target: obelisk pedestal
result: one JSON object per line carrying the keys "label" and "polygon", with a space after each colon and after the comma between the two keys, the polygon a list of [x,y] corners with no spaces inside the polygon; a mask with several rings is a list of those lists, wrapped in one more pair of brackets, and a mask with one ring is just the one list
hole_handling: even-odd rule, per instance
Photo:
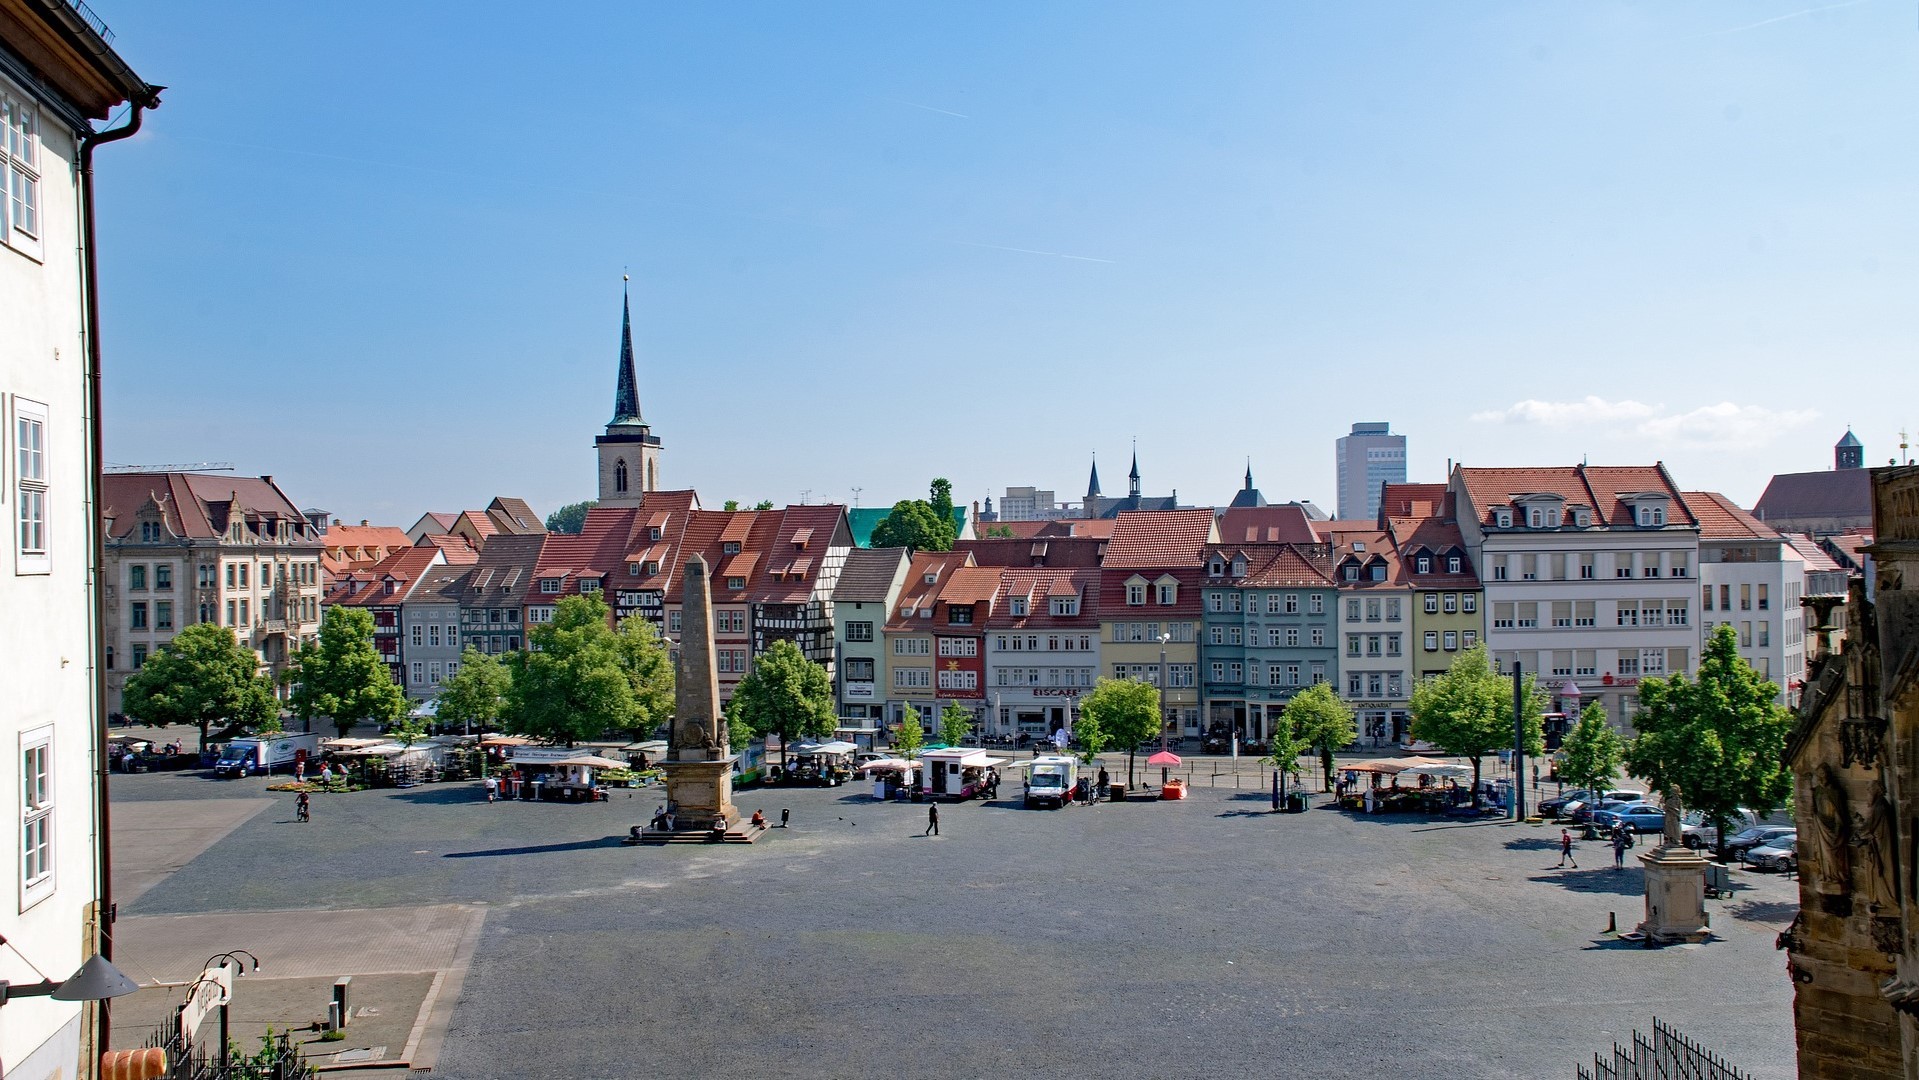
{"label": "obelisk pedestal", "polygon": [[720,710],[714,652],[709,573],[704,559],[696,554],[686,562],[679,666],[676,681],[676,715],[670,728],[668,756],[660,764],[665,776],[667,801],[675,816],[675,831],[710,831],[715,821],[723,818],[731,829],[739,823],[731,797],[732,772],[735,756],[731,753],[726,725]]}

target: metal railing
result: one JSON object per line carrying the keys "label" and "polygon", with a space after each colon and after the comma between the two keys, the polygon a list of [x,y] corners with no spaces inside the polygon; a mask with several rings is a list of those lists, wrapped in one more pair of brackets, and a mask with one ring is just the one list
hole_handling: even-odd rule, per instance
{"label": "metal railing", "polygon": [[1654,1017],[1651,1038],[1633,1030],[1630,1046],[1614,1043],[1611,1055],[1597,1054],[1592,1067],[1576,1066],[1578,1080],[1750,1080],[1750,1076],[1724,1059],[1700,1046],[1672,1027]]}

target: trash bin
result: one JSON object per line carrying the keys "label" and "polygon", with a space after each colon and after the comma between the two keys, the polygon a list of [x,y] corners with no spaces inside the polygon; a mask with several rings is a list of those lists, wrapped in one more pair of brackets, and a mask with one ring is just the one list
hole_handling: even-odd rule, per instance
{"label": "trash bin", "polygon": [[1285,797],[1286,811],[1290,813],[1298,813],[1307,811],[1307,800],[1304,795],[1297,793],[1290,793]]}
{"label": "trash bin", "polygon": [[1117,802],[1125,801],[1126,795],[1126,786],[1122,783],[1115,782],[1110,785],[1109,790],[1109,797],[1110,801]]}

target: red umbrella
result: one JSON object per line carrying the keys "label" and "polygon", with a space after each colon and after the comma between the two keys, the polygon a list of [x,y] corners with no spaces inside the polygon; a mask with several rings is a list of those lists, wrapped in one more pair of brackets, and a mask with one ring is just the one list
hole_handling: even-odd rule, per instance
{"label": "red umbrella", "polygon": [[1147,762],[1148,766],[1167,767],[1175,767],[1182,764],[1182,759],[1176,754],[1168,750],[1162,750],[1149,757]]}

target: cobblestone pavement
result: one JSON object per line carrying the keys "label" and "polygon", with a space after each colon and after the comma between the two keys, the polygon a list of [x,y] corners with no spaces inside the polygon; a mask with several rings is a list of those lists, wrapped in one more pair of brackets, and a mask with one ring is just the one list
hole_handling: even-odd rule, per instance
{"label": "cobblestone pavement", "polygon": [[[598,805],[486,804],[471,784],[317,797],[312,825],[291,824],[290,806],[255,815],[133,905],[133,914],[486,903],[489,912],[436,1072],[455,1077],[794,1076],[980,1076],[1033,1069],[1051,1075],[1234,1076],[1416,1069],[1438,1075],[1557,1077],[1657,1014],[1765,1079],[1794,1076],[1789,987],[1773,939],[1797,909],[1790,879],[1740,873],[1734,899],[1711,902],[1716,942],[1648,952],[1604,935],[1609,912],[1628,930],[1644,910],[1638,869],[1612,870],[1609,850],[1584,843],[1582,870],[1556,868],[1556,828],[1313,813],[1270,815],[1264,792],[1199,789],[1192,800],[1022,811],[1015,801],[942,807],[942,836],[926,838],[924,806],[874,803],[858,788],[742,792],[741,810],[793,808],[795,824],[747,847],[620,848],[616,839],[658,803],[656,790]],[[264,783],[143,774],[116,788],[118,798],[147,800],[260,797]]]}

